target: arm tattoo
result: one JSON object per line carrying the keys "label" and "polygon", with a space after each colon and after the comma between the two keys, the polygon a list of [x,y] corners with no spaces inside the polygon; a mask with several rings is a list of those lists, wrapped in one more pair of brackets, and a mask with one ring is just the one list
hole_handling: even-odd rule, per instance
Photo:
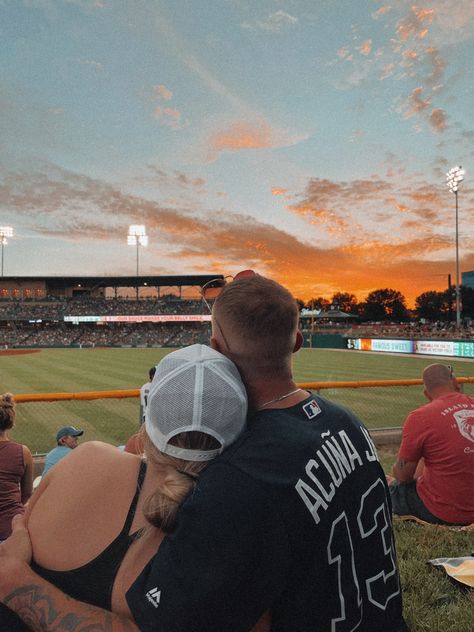
{"label": "arm tattoo", "polygon": [[398,461],[398,465],[401,469],[406,466],[406,461],[402,459],[399,459]]}
{"label": "arm tattoo", "polygon": [[55,598],[42,589],[39,584],[27,584],[13,591],[5,597],[4,602],[6,606],[15,611],[31,630],[35,632],[132,632],[138,629],[132,622],[125,619],[114,617],[111,612],[83,603],[77,602],[65,595],[61,595],[62,609],[55,602]]}

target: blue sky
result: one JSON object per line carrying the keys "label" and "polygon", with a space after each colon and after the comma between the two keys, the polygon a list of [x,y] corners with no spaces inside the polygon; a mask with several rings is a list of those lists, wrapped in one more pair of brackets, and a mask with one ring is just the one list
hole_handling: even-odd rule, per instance
{"label": "blue sky", "polygon": [[469,1],[436,0],[418,5],[400,0],[392,4],[375,1],[232,0],[0,0],[0,225],[14,225],[15,237],[5,248],[5,275],[129,274],[135,271],[135,253],[125,243],[129,224],[142,223],[148,228],[149,248],[141,250],[140,271],[147,274],[216,273],[232,274],[249,266],[284,283],[303,299],[348,290],[362,298],[373,289],[393,286],[411,299],[424,290],[444,288],[449,272],[454,276],[454,197],[445,186],[445,171],[461,163],[467,176],[459,193],[461,270],[474,269],[473,162],[473,68],[474,4]]}

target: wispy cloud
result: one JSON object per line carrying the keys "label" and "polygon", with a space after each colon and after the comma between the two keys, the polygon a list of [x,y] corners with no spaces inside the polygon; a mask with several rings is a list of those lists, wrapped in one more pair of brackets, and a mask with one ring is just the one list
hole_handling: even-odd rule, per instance
{"label": "wispy cloud", "polygon": [[286,28],[296,25],[298,22],[298,18],[289,14],[283,10],[279,10],[273,13],[272,13],[263,19],[256,19],[250,22],[246,21],[241,24],[242,28],[247,29],[252,29],[270,32],[277,33]]}
{"label": "wispy cloud", "polygon": [[239,120],[231,122],[210,134],[207,140],[207,150],[206,161],[214,161],[221,152],[234,152],[252,150],[268,149],[293,145],[304,140],[308,136],[297,135],[288,131],[274,128],[264,119],[254,119],[253,121],[247,120]]}
{"label": "wispy cloud", "polygon": [[76,57],[78,58],[70,58],[69,61],[73,63],[93,68],[97,70],[103,70],[103,65],[102,63],[92,59],[82,58]]}
{"label": "wispy cloud", "polygon": [[155,96],[157,99],[170,100],[172,99],[173,95],[172,91],[168,89],[165,85],[161,84],[160,84],[153,86],[153,92]]}
{"label": "wispy cloud", "polygon": [[163,105],[163,101],[168,102],[172,100],[173,96],[172,91],[163,84],[159,84],[152,87],[152,91],[153,99],[157,104],[154,109],[153,113],[153,117],[161,123],[169,127],[174,130],[182,129],[185,125],[181,112],[177,109],[168,105]]}

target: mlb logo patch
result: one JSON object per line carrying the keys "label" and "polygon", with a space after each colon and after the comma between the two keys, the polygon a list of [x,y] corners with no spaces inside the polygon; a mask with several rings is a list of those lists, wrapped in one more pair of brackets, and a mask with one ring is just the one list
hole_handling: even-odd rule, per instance
{"label": "mlb logo patch", "polygon": [[322,412],[320,407],[316,401],[314,400],[313,400],[303,406],[303,409],[309,419],[312,419]]}

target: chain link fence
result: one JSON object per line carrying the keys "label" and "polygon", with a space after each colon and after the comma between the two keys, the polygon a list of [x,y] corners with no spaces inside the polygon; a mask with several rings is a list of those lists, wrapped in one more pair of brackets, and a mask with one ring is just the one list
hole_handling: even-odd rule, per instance
{"label": "chain link fence", "polygon": [[[138,389],[128,391],[104,392],[68,394],[21,395],[17,397],[17,418],[15,426],[10,435],[13,440],[26,444],[34,454],[42,454],[55,447],[55,436],[59,426],[72,425],[85,431],[81,441],[98,440],[121,446],[139,427],[139,408]],[[391,428],[400,428],[409,412],[426,402],[421,380],[396,380],[392,381],[348,382],[335,383],[309,382],[300,385],[351,409],[370,429]],[[464,392],[474,396],[474,378],[459,378]],[[42,398],[54,401],[37,401]]]}

